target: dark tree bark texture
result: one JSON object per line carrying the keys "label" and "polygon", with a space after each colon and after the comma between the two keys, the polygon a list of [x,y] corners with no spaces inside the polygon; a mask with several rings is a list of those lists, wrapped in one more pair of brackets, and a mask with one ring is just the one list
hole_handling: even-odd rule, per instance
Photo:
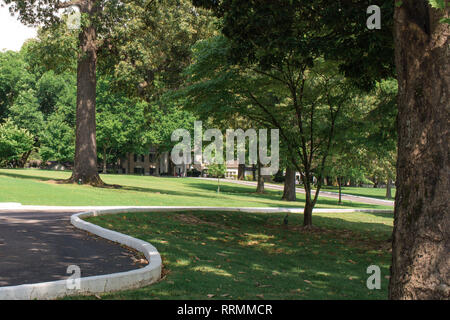
{"label": "dark tree bark texture", "polygon": [[[426,0],[405,0],[395,11],[395,28],[394,32],[399,90],[398,103],[398,152],[394,230],[393,235],[393,252],[389,292],[390,299],[450,299],[450,234],[449,195],[450,171],[449,161],[450,55],[450,25],[439,22],[444,11],[432,9]],[[449,12],[448,5],[445,15],[448,17]]]}
{"label": "dark tree bark texture", "polygon": [[[82,26],[79,36],[80,44],[80,51],[78,59],[77,74],[77,95],[76,118],[76,140],[74,164],[74,169],[70,181],[76,183],[89,184],[99,186],[104,184],[98,175],[97,158],[96,131],[96,77],[97,55],[97,37],[95,28],[92,24],[89,26]],[[91,14],[96,10],[94,0],[86,0],[81,2],[80,7],[80,12]]]}
{"label": "dark tree bark texture", "polygon": [[282,200],[289,201],[296,201],[296,189],[295,178],[296,170],[289,167],[287,167],[286,170]]}

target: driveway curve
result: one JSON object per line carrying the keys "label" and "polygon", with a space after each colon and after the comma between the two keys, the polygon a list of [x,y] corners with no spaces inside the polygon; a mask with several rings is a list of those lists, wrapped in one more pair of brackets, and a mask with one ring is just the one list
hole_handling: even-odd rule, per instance
{"label": "driveway curve", "polygon": [[0,287],[43,282],[67,279],[71,275],[66,273],[68,265],[76,265],[80,267],[82,277],[94,276],[133,270],[145,266],[145,262],[138,259],[135,252],[117,244],[75,228],[70,222],[70,215],[84,210],[58,210],[46,209],[42,210],[17,208],[18,209],[0,209]]}

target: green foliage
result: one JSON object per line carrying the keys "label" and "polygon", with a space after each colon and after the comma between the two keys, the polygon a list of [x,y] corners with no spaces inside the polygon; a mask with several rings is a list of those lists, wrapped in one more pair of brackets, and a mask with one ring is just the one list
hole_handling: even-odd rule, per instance
{"label": "green foliage", "polygon": [[[197,41],[211,34],[214,30],[211,14],[207,10],[193,8],[190,0],[161,0],[159,1],[126,1],[117,16],[122,16],[126,23],[108,23],[110,31],[99,51],[99,69],[102,74],[113,75],[113,80],[116,87],[130,95],[137,95],[144,98],[148,101],[155,101],[169,88],[178,88],[184,80],[181,72],[190,62],[190,47]],[[104,18],[108,20],[113,18],[105,13]]]}
{"label": "green foliage", "polygon": [[103,157],[111,155],[112,159],[116,159],[127,152],[132,152],[139,153],[143,152],[146,146],[145,133],[145,124],[144,111],[147,105],[145,102],[137,99],[131,99],[121,92],[112,91],[110,79],[102,78],[98,81],[97,100],[97,146]]}
{"label": "green foliage", "polygon": [[215,163],[208,165],[208,175],[212,177],[220,178],[224,178],[226,173],[226,166],[223,164],[218,164]]}
{"label": "green foliage", "polygon": [[[302,70],[290,69],[291,60],[283,62],[283,69],[279,70],[275,67],[270,70],[262,71],[253,65],[249,66],[236,65],[228,60],[231,42],[223,37],[216,37],[198,43],[194,48],[194,62],[186,71],[189,76],[189,85],[177,94],[187,97],[186,106],[204,118],[227,119],[238,117],[267,128],[279,128],[282,142],[283,158],[290,156],[289,161],[301,166],[311,172],[320,172],[322,164],[319,159],[327,154],[327,141],[337,110],[345,106],[353,90],[338,71],[336,64],[319,59],[315,60],[316,66]],[[302,88],[290,86],[294,83],[302,83]],[[333,115],[330,119],[330,107]],[[301,105],[298,99],[302,99]]]}
{"label": "green foliage", "polygon": [[37,39],[31,39],[23,45],[21,51],[23,52],[25,60],[28,64],[33,73],[40,77],[46,72],[50,70],[57,74],[61,74],[67,72],[76,74],[77,66],[77,50],[78,43],[77,34],[73,31],[68,30],[65,24],[55,24],[47,27],[38,29]]}
{"label": "green foliage", "polygon": [[395,180],[395,168],[397,141],[396,121],[397,111],[396,99],[397,95],[397,80],[390,79],[381,82],[369,93],[359,93],[352,101],[347,109],[342,113],[337,125],[337,132],[335,142],[333,143],[330,160],[327,164],[326,175],[333,177],[342,177],[357,182],[367,183],[370,178],[385,182],[389,179]]}
{"label": "green foliage", "polygon": [[[290,56],[290,67],[296,69],[304,65],[311,66],[315,58],[322,56],[327,59],[339,61],[339,68],[347,77],[355,79],[355,83],[362,88],[370,89],[376,81],[394,75],[394,47],[392,31],[394,3],[390,1],[375,0],[353,1],[304,0],[244,1],[225,0],[221,1],[211,0],[195,0],[194,4],[214,9],[216,15],[222,18],[222,32],[232,42],[230,58],[235,62],[244,63],[257,63],[262,69],[283,68],[286,58]],[[367,18],[366,10],[369,5],[379,5],[383,13],[382,30],[370,30],[365,26]]]}
{"label": "green foliage", "polygon": [[75,139],[74,130],[66,121],[65,115],[61,112],[57,112],[50,115],[45,123],[45,129],[42,134],[40,141],[40,146],[39,153],[43,161],[45,162],[49,160],[66,162],[69,161],[73,161],[75,145],[74,144]]}
{"label": "green foliage", "polygon": [[[176,206],[181,203],[187,206],[197,206],[201,203],[206,206],[233,207],[289,207],[298,208],[304,206],[305,199],[304,195],[299,193],[295,202],[286,202],[281,200],[281,191],[266,189],[265,194],[255,195],[253,186],[241,186],[231,183],[222,183],[221,194],[217,195],[217,182],[192,178],[174,179],[170,177],[164,178],[157,177],[116,174],[103,175],[102,179],[107,183],[113,185],[122,185],[121,189],[80,187],[69,184],[48,184],[43,182],[50,180],[66,180],[72,174],[68,171],[40,170],[16,170],[0,169],[0,202],[19,202],[23,204],[65,206],[166,206]],[[392,209],[392,207],[366,204],[344,201],[344,208],[359,208]],[[332,208],[336,206],[336,200],[320,196],[317,206],[321,208]]]}
{"label": "green foliage", "polygon": [[27,89],[29,90],[19,92],[19,95],[10,108],[8,114],[9,117],[18,127],[26,129],[34,136],[37,141],[43,126],[43,116],[39,109],[39,105],[37,97],[36,99],[35,91],[31,89]]}
{"label": "green foliage", "polygon": [[47,116],[57,110],[55,109],[70,108],[75,112],[76,98],[76,79],[75,74],[67,72],[62,74],[57,74],[52,70],[51,70],[42,74],[42,75],[36,83],[36,96],[39,102],[40,110]]}
{"label": "green foliage", "polygon": [[[430,5],[435,9],[446,10],[447,7],[448,9],[448,2],[445,0],[429,0]],[[450,24],[450,19],[448,16],[446,17],[441,18],[440,22]]]}
{"label": "green foliage", "polygon": [[21,53],[11,51],[1,52],[0,50],[0,121],[6,117],[8,109],[13,103],[21,91],[30,89],[34,81],[34,76],[29,72],[27,63],[25,62]]}
{"label": "green foliage", "polygon": [[184,101],[167,94],[159,101],[148,104],[145,114],[146,121],[145,130],[145,138],[147,143],[158,148],[158,152],[170,151],[176,143],[171,141],[172,132],[177,129],[185,129],[192,133],[190,134],[193,136],[195,117],[192,112],[183,109],[182,106]]}
{"label": "green foliage", "polygon": [[[317,225],[320,231],[299,232],[297,227],[282,227],[283,213],[202,212],[192,210],[191,212],[158,212],[105,215],[87,219],[92,223],[147,241],[155,245],[161,254],[166,268],[171,270],[162,281],[146,287],[101,295],[102,299],[132,300],[147,299],[189,299],[232,300],[251,300],[260,299],[277,300],[372,299],[387,299],[389,269],[391,258],[387,241],[392,232],[393,214],[341,213],[317,213]],[[368,290],[365,284],[368,276],[366,271],[369,264],[379,265],[381,269],[381,290]],[[301,223],[302,214],[294,214],[289,216],[289,224],[296,226]],[[99,299],[94,296],[80,296],[67,299]]]}
{"label": "green foliage", "polygon": [[446,1],[444,0],[429,0],[430,5],[434,8],[439,9],[445,9],[446,5]]}
{"label": "green foliage", "polygon": [[22,129],[15,125],[9,118],[5,123],[0,124],[0,166],[4,166],[10,164],[15,166],[23,154],[31,151],[33,147],[34,142],[33,135],[29,133],[26,129]]}

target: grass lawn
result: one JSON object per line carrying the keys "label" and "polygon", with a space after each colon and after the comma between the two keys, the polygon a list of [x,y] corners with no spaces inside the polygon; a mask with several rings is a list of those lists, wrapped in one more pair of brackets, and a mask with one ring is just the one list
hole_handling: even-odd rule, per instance
{"label": "grass lawn", "polygon": [[[386,196],[386,188],[373,188],[351,187],[342,187],[342,193],[345,194],[360,196],[376,198],[385,200],[386,199],[385,194]],[[326,186],[322,186],[322,190],[326,191],[330,191],[338,193],[339,191],[338,187]],[[393,199],[390,199],[393,201],[395,196],[396,190],[396,188],[392,188],[392,195]]]}
{"label": "grass lawn", "polygon": [[[215,181],[209,181],[192,178],[177,178],[128,175],[101,175],[102,179],[107,183],[121,185],[121,189],[101,188],[56,183],[55,180],[69,178],[72,173],[32,169],[0,169],[0,202],[17,202],[27,205],[104,206],[117,205],[146,206],[216,206],[229,207],[234,206],[257,207],[304,207],[304,195],[299,194],[297,202],[286,202],[280,200],[282,192],[277,190],[266,190],[265,194],[261,195],[255,194],[255,187],[238,185],[229,183],[221,183],[221,193],[217,195],[217,185]],[[336,199],[321,197],[315,207],[320,208],[365,208],[392,209],[392,207],[386,206],[362,204],[345,200],[343,205],[338,206]]]}
{"label": "grass lawn", "polygon": [[[387,200],[385,196],[386,194],[386,188],[381,188],[359,187],[342,187],[342,193],[345,194],[360,196],[385,200]],[[336,186],[322,186],[320,191],[326,191],[339,193],[339,188]],[[394,186],[391,190],[392,194],[392,201],[394,200],[396,189]],[[272,182],[270,183],[282,186],[284,185],[284,183],[276,182]],[[301,184],[296,186],[302,188]]]}
{"label": "grass lawn", "polygon": [[[140,289],[101,295],[101,299],[387,299],[388,276],[391,254],[388,239],[392,232],[392,214],[378,213],[319,213],[314,215],[313,222],[317,228],[308,231],[301,228],[302,214],[291,215],[288,229],[281,223],[285,214],[204,212],[191,212],[179,213],[131,213],[87,218],[90,222],[145,240],[155,245],[162,256],[164,268],[162,281]],[[381,269],[381,290],[370,290],[366,288],[367,272],[368,265],[378,265]],[[97,299],[91,297],[73,297],[69,299]]]}

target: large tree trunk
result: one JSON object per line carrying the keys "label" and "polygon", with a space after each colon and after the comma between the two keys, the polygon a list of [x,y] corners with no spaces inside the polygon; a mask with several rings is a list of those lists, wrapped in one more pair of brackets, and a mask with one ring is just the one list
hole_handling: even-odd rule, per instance
{"label": "large tree trunk", "polygon": [[443,13],[430,8],[427,0],[404,0],[401,6],[395,9],[395,31],[396,61],[399,87],[398,108],[398,154],[396,186],[397,186],[393,240],[393,252],[389,292],[390,299],[450,299],[450,220],[448,202],[450,198],[449,134],[450,60],[449,40],[450,26],[438,22]]}
{"label": "large tree trunk", "polygon": [[[77,77],[77,96],[76,119],[76,138],[74,168],[71,179],[72,182],[80,182],[84,184],[99,185],[103,185],[98,173],[97,162],[96,129],[96,72],[97,56],[96,33],[95,27],[91,25],[82,29],[79,36],[80,44],[80,53],[78,58]],[[93,12],[94,1],[90,0],[85,2],[83,8],[80,9],[82,13]]]}
{"label": "large tree trunk", "polygon": [[296,201],[296,186],[295,182],[296,174],[296,170],[289,167],[287,167],[286,170],[282,200],[289,201]]}

